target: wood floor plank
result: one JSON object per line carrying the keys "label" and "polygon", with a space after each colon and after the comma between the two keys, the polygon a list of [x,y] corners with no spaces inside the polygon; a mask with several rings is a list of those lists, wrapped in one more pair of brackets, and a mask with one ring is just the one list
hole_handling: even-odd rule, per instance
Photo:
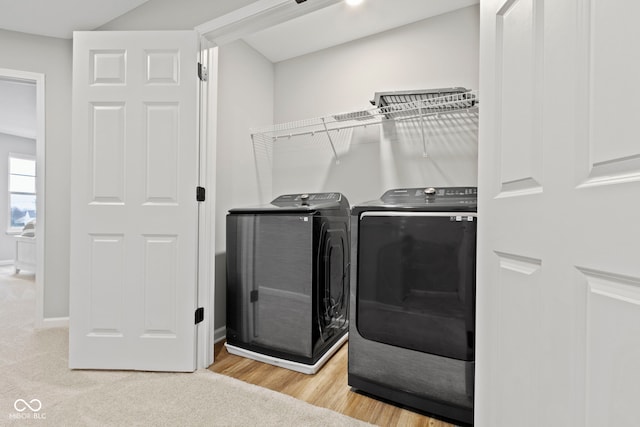
{"label": "wood floor plank", "polygon": [[317,406],[324,407],[354,418],[381,426],[451,427],[454,425],[392,405],[352,391],[347,382],[347,369],[348,343],[342,346],[320,371],[313,375],[308,375],[231,354],[224,348],[224,341],[215,345],[215,363],[208,368],[212,371],[289,395]]}

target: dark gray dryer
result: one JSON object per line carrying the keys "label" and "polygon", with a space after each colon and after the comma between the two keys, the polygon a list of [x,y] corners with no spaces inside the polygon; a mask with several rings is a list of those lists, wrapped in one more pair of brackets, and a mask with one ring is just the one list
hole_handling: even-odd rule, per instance
{"label": "dark gray dryer", "polygon": [[445,419],[468,424],[473,423],[473,401],[475,342],[475,287],[477,204],[477,191],[475,187],[449,187],[445,188],[412,188],[387,191],[380,199],[353,207],[351,221],[352,263],[348,382],[354,388]]}
{"label": "dark gray dryer", "polygon": [[349,203],[341,193],[310,193],[305,194],[281,195],[268,205],[231,209],[227,217],[227,349],[232,353],[306,373],[315,373],[347,338],[349,281]]}

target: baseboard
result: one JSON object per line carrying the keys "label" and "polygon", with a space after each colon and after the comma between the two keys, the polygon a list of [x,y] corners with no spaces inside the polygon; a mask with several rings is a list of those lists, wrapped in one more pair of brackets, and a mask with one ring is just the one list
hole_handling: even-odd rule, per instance
{"label": "baseboard", "polygon": [[51,328],[68,327],[69,325],[69,318],[67,317],[61,317],[57,318],[47,318],[43,319],[41,324],[37,326],[41,328]]}
{"label": "baseboard", "polygon": [[214,344],[219,342],[225,339],[226,337],[226,326],[225,326],[215,329],[214,334]]}
{"label": "baseboard", "polygon": [[7,266],[12,265],[14,264],[14,260],[12,259],[8,260],[0,260],[0,266]]}

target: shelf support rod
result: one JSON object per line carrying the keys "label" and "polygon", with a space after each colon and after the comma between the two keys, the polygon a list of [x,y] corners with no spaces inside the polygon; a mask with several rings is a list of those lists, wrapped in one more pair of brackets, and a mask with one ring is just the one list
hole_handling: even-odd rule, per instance
{"label": "shelf support rod", "polygon": [[330,134],[325,121],[325,120],[324,116],[321,120],[325,131],[329,140],[334,156],[336,164],[339,164],[339,160],[335,148],[333,140]]}
{"label": "shelf support rod", "polygon": [[421,106],[419,109],[420,115],[421,128],[421,132],[423,147],[423,157],[428,157],[426,146],[425,127],[423,110]]}

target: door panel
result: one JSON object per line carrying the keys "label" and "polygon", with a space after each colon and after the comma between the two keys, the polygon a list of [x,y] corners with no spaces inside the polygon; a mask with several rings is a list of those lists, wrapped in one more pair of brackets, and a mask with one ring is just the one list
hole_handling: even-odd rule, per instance
{"label": "door panel", "polygon": [[[631,78],[640,72],[640,56],[629,54],[629,41],[640,37],[636,23],[640,15],[640,5],[627,1],[600,2],[591,0],[486,0],[481,3],[481,109],[479,165],[479,231],[476,426],[492,426],[552,424],[570,426],[635,425],[637,410],[631,397],[639,394],[640,366],[630,361],[640,354],[637,337],[640,320],[640,229],[637,225],[637,213],[640,208],[640,150],[633,121],[640,113],[637,101],[638,89]],[[521,89],[526,96],[518,101],[514,94]],[[520,186],[513,179],[529,183]]]}
{"label": "door panel", "polygon": [[637,424],[637,398],[640,394],[640,382],[635,374],[638,370],[633,368],[640,356],[640,345],[637,340],[640,335],[640,280],[586,270],[582,272],[587,292],[585,321],[587,362],[585,369],[587,389],[586,407],[595,409],[588,418],[590,425],[613,425],[620,426]]}
{"label": "door panel", "polygon": [[174,302],[179,291],[178,282],[176,277],[178,260],[178,236],[166,235],[162,236],[144,236],[145,244],[145,305],[144,332],[142,336],[146,338],[160,337],[167,338],[175,338],[177,333],[176,308]]}
{"label": "door panel", "polygon": [[[531,421],[537,420],[539,386],[536,375],[539,370],[540,355],[536,337],[536,326],[538,322],[539,294],[542,277],[540,260],[532,259],[498,252],[495,258],[499,268],[498,301],[498,341],[495,353],[497,365],[504,367],[499,386],[496,390],[496,398],[509,400],[512,404],[499,413],[499,424],[507,426],[523,425],[523,418],[528,426]],[[510,398],[511,395],[517,395],[517,399]],[[518,359],[520,363],[511,363]]]}
{"label": "door panel", "polygon": [[640,93],[640,87],[633,83],[640,71],[637,55],[631,55],[627,50],[629,41],[640,39],[640,30],[637,25],[637,18],[640,13],[640,5],[636,2],[614,0],[605,2],[593,1],[587,2],[590,30],[586,41],[591,59],[589,63],[590,87],[591,127],[590,132],[592,141],[593,163],[597,165],[609,162],[619,162],[632,157],[639,158],[640,148],[635,133],[635,122],[638,110],[636,100]]}
{"label": "door panel", "polygon": [[91,309],[89,333],[93,336],[105,335],[122,337],[123,331],[123,315],[121,303],[124,297],[124,280],[123,276],[125,256],[124,249],[124,240],[122,235],[90,235],[91,276],[90,281]]}
{"label": "door panel", "polygon": [[145,135],[146,159],[146,203],[163,203],[174,204],[178,202],[177,185],[179,181],[179,163],[178,165],[180,142],[179,136],[180,108],[179,103],[157,103],[151,104],[145,103],[146,130]]}
{"label": "door panel", "polygon": [[506,3],[498,12],[496,22],[496,92],[498,107],[497,121],[499,142],[501,149],[501,191],[506,195],[513,193],[541,191],[542,179],[541,163],[542,159],[540,121],[540,60],[540,20],[538,16],[541,3],[537,0],[514,0]]}
{"label": "door panel", "polygon": [[92,189],[92,203],[99,204],[124,204],[124,156],[125,134],[125,105],[121,103],[91,103],[90,140],[91,177]]}
{"label": "door panel", "polygon": [[71,243],[70,368],[191,371],[195,369],[195,326],[197,258],[197,207],[194,190],[198,184],[198,122],[197,37],[192,31],[170,32],[78,32],[74,34],[74,50]]}
{"label": "door panel", "polygon": [[638,110],[636,99],[640,94],[640,87],[632,83],[640,71],[640,64],[636,56],[624,51],[629,40],[637,40],[640,36],[640,30],[634,22],[640,14],[640,4],[616,0],[609,2],[586,1],[581,2],[582,9],[581,24],[582,34],[580,40],[585,70],[580,96],[584,106],[580,111],[582,121],[586,124],[580,136],[590,143],[581,145],[579,156],[583,163],[579,165],[578,182],[584,186],[588,186],[640,180],[640,146],[635,135],[635,127]]}

